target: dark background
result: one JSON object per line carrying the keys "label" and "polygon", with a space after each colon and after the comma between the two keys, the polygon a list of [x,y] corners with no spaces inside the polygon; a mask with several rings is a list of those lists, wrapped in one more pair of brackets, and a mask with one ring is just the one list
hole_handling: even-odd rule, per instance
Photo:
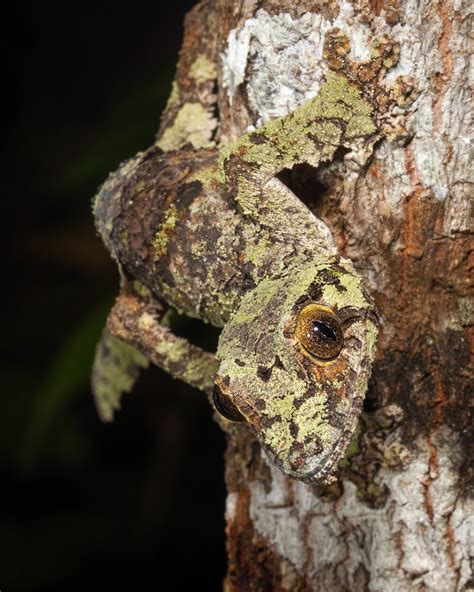
{"label": "dark background", "polygon": [[133,394],[126,397],[113,425],[98,421],[88,383],[95,345],[118,286],[117,271],[94,231],[90,201],[103,180],[122,160],[151,145],[171,84],[182,35],[183,15],[195,2],[175,2],[85,2],[77,3],[23,2],[3,13],[3,195],[2,238],[6,239],[3,287],[2,391],[0,421],[0,587],[1,591],[85,591],[103,586],[111,590],[135,590],[151,585],[160,590],[185,590],[192,584],[219,591],[225,570],[224,533],[223,439],[204,396],[153,368],[145,372]]}

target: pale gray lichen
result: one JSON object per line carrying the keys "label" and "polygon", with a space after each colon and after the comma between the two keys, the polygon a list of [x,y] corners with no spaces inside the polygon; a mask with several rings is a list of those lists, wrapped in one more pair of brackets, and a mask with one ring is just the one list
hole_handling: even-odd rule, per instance
{"label": "pale gray lichen", "polygon": [[210,60],[205,54],[199,54],[196,59],[191,66],[189,71],[189,75],[195,80],[199,83],[205,82],[211,80],[211,81],[217,78],[217,71],[216,64]]}
{"label": "pale gray lichen", "polygon": [[319,14],[309,12],[294,20],[289,13],[270,14],[264,9],[258,10],[253,18],[247,19],[239,30],[232,29],[228,35],[226,48],[222,56],[223,72],[223,83],[231,103],[237,87],[245,81],[245,88],[251,109],[259,115],[255,125],[259,126],[277,117],[285,116],[316,95],[328,71],[328,64],[323,58],[324,35],[332,28],[338,28],[351,39],[350,56],[353,60],[364,61],[370,58],[369,39],[372,34],[369,26],[354,18],[354,6],[345,0],[338,0],[339,13],[333,21]]}
{"label": "pale gray lichen", "polygon": [[197,103],[185,103],[178,112],[172,126],[167,128],[161,137],[155,144],[164,151],[178,150],[186,144],[190,144],[196,149],[213,146],[212,136],[217,124],[217,121],[210,110],[206,109],[202,104]]}

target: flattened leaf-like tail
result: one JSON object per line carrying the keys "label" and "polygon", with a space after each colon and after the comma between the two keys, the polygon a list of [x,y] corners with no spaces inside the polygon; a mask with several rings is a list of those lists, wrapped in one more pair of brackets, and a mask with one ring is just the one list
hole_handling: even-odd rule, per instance
{"label": "flattened leaf-like tail", "polygon": [[105,327],[97,346],[92,371],[92,377],[91,384],[97,410],[102,421],[109,422],[113,420],[114,412],[120,408],[122,394],[130,392],[139,376],[141,368],[148,368],[149,361],[143,355],[134,348],[115,337]]}

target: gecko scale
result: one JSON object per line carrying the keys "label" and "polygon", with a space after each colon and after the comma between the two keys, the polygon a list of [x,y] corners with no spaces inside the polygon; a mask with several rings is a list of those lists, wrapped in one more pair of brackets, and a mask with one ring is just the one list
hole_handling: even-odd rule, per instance
{"label": "gecko scale", "polygon": [[[191,385],[212,394],[213,404],[222,416],[249,426],[270,458],[285,474],[308,483],[325,481],[334,473],[354,432],[367,387],[375,351],[378,322],[375,308],[351,262],[340,256],[329,230],[276,175],[303,162],[316,168],[334,159],[340,147],[349,152],[363,145],[377,133],[372,106],[355,83],[343,73],[329,70],[317,95],[285,118],[277,119],[222,146],[196,149],[191,146],[166,152],[155,146],[122,165],[104,184],[95,200],[94,213],[99,234],[119,266],[123,287],[109,318],[107,331],[97,353],[93,382],[100,414],[109,420],[117,390],[129,390],[135,366],[151,361]],[[170,307],[222,329],[216,354],[208,353],[173,334],[166,322],[166,312]],[[122,384],[115,374],[119,356],[129,368],[122,371]],[[120,350],[121,341],[134,347]]]}

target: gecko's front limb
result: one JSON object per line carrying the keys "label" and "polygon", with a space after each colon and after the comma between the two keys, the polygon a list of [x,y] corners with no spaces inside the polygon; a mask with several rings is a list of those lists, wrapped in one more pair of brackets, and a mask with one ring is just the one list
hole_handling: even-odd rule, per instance
{"label": "gecko's front limb", "polygon": [[341,75],[329,71],[326,81],[316,97],[285,117],[271,121],[256,131],[248,133],[225,147],[221,152],[220,165],[225,178],[225,183],[232,191],[244,214],[258,219],[261,209],[261,190],[266,183],[284,169],[291,169],[294,165],[305,163],[317,168],[323,162],[332,160],[338,149],[342,146],[349,148],[354,147],[357,141],[374,134],[376,129],[372,120],[372,106],[362,98],[361,91]]}
{"label": "gecko's front limb", "polygon": [[166,309],[154,299],[146,299],[138,296],[125,286],[121,291],[108,318],[107,327],[111,334],[140,351],[147,359],[173,376],[200,390],[205,391],[208,395],[212,391],[213,383],[212,378],[218,366],[214,355],[192,344],[185,339],[177,336],[168,328],[161,324]]}

